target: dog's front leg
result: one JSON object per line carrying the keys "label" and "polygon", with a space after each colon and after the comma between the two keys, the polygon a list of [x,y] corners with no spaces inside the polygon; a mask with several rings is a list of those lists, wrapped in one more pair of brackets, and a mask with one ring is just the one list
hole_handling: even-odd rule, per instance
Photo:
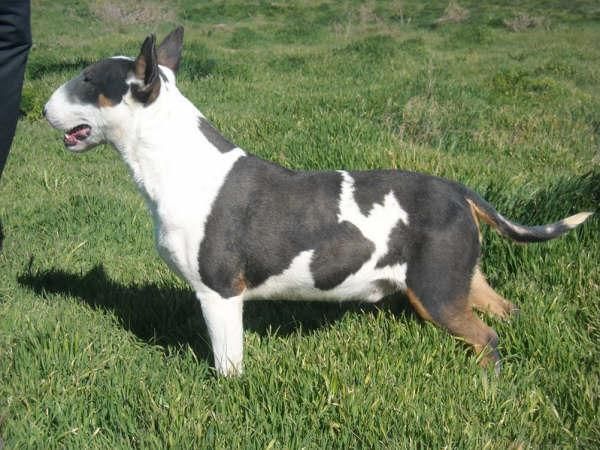
{"label": "dog's front leg", "polygon": [[220,375],[229,376],[234,376],[242,373],[243,348],[243,301],[241,297],[223,298],[217,294],[203,295],[201,296],[197,294],[210,337],[214,358],[215,368]]}

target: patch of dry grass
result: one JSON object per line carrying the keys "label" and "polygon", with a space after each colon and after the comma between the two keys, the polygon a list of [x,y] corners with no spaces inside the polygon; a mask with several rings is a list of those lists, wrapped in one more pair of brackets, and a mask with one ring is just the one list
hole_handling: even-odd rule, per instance
{"label": "patch of dry grass", "polygon": [[348,39],[352,36],[370,29],[374,27],[381,29],[386,28],[386,24],[384,20],[376,14],[374,2],[370,1],[361,5],[356,9],[349,9],[347,10],[343,19],[334,23],[332,27],[335,34],[338,38]]}
{"label": "patch of dry grass", "polygon": [[378,8],[375,2],[371,0],[359,5],[358,7],[350,6],[346,7],[345,13],[336,21],[332,23],[331,28],[336,37],[347,40],[357,35],[375,31],[384,34],[392,34],[398,30],[398,25],[404,26],[410,24],[412,20],[407,14],[405,6],[405,0],[394,0],[390,2],[387,9],[382,8]]}
{"label": "patch of dry grass", "polygon": [[359,24],[363,25],[363,26],[368,24],[381,22],[380,19],[375,12],[374,4],[372,2],[368,2],[361,5],[358,9],[357,15]]}
{"label": "patch of dry grass", "polygon": [[441,139],[444,133],[443,125],[444,117],[447,112],[443,106],[432,96],[426,95],[418,95],[410,98],[406,104],[402,114],[402,124],[398,130],[398,134],[401,139],[407,138],[408,141],[417,142],[433,142]]}
{"label": "patch of dry grass", "polygon": [[531,16],[525,13],[521,13],[516,16],[512,18],[503,20],[503,23],[506,28],[514,32],[521,32],[529,29],[540,28],[538,27],[548,28],[549,24],[549,20],[542,16]]}
{"label": "patch of dry grass", "polygon": [[450,1],[448,5],[444,11],[444,14],[433,23],[437,26],[453,23],[460,23],[464,21],[468,18],[470,14],[469,10],[461,6],[455,1]]}
{"label": "patch of dry grass", "polygon": [[137,1],[123,2],[111,0],[96,0],[90,4],[90,11],[105,23],[111,23],[119,25],[146,24],[164,22],[172,22],[176,17],[175,11],[167,5],[156,2],[144,1]]}

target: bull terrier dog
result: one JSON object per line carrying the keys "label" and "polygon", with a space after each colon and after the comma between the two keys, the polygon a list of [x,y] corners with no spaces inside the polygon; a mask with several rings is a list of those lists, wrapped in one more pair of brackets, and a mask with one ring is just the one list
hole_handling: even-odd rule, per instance
{"label": "bull terrier dog", "polygon": [[592,213],[583,212],[546,226],[521,226],[505,218],[476,193],[461,184],[433,176],[400,170],[296,172],[254,156],[224,138],[175,85],[181,58],[183,27],[171,32],[157,48],[154,34],[146,37],[136,58],[118,56],[104,59],[84,69],[81,74],[57,88],[45,106],[44,114],[51,125],[64,132],[64,144],[71,152],[81,152],[108,142],[121,154],[152,214],[157,250],[170,268],[189,282],[199,300],[212,345],[216,370],[221,375],[234,375],[242,372],[243,348],[242,304],[248,299],[274,299],[376,302],[388,295],[403,291],[419,316],[438,325],[472,345],[482,364],[499,368],[498,335],[473,312],[473,308],[506,319],[518,308],[491,289],[479,268],[481,220],[506,237],[522,243],[550,240],[583,223]]}

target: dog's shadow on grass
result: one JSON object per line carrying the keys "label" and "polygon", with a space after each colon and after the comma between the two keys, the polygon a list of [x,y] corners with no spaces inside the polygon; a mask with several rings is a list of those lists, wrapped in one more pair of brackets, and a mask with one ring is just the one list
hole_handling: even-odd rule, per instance
{"label": "dog's shadow on grass", "polygon": [[[76,297],[92,307],[112,312],[123,327],[144,341],[161,346],[167,351],[190,347],[198,357],[211,361],[212,355],[200,306],[192,290],[173,286],[160,286],[156,284],[135,285],[123,285],[109,278],[102,264],[83,274],[71,273],[59,269],[41,270],[28,270],[18,277],[19,283],[45,298],[58,294]],[[402,297],[393,296],[375,305],[351,302],[339,303],[292,301],[250,301],[244,305],[244,329],[263,335],[287,335],[298,332],[307,334],[340,320],[345,314],[354,312],[372,314],[382,309],[398,314],[414,314]]]}

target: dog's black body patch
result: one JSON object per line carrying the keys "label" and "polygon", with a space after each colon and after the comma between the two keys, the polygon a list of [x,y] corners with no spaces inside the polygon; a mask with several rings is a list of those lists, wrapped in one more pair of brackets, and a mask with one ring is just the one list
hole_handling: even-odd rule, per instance
{"label": "dog's black body patch", "polygon": [[374,245],[370,240],[366,239],[357,227],[348,221],[343,221],[335,226],[330,238],[322,240],[316,249],[310,264],[310,270],[314,277],[315,287],[322,290],[332,289],[343,282],[351,274],[357,272],[360,268],[370,257],[375,249]]}
{"label": "dog's black body patch", "polygon": [[221,153],[225,153],[237,147],[225,138],[210,122],[203,117],[199,117],[199,128],[202,133],[210,143],[216,147]]}
{"label": "dog's black body patch", "polygon": [[341,190],[342,174],[335,172],[294,172],[253,156],[239,158],[232,168],[214,203],[206,223],[204,238],[200,246],[199,269],[203,282],[226,298],[236,294],[233,282],[241,272],[250,288],[258,286],[271,276],[279,274],[289,267],[294,257],[304,250],[315,250],[310,268],[317,287],[327,289],[334,287],[360,268],[370,257],[374,249],[374,244],[363,236],[356,226],[348,222],[338,223],[338,204]]}
{"label": "dog's black body patch", "polygon": [[68,82],[66,87],[66,91],[72,101],[83,104],[97,104],[101,94],[114,104],[119,104],[129,88],[126,81],[129,75],[134,70],[134,61],[122,58],[108,58],[90,66],[83,71],[80,75]]}

